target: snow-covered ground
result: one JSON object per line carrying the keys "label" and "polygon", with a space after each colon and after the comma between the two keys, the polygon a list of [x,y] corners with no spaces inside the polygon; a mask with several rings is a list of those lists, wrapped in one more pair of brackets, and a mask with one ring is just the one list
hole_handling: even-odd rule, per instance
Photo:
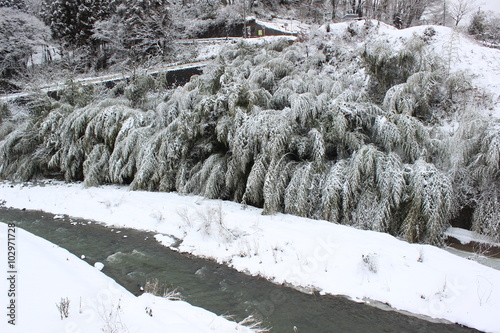
{"label": "snow-covered ground", "polygon": [[[375,300],[386,303],[395,308],[431,317],[444,319],[488,332],[500,332],[498,313],[500,306],[500,272],[472,261],[461,258],[436,247],[406,243],[386,234],[359,230],[331,223],[282,214],[264,216],[261,209],[242,206],[236,203],[208,200],[195,196],[183,196],[173,193],[133,192],[122,186],[106,186],[84,189],[81,184],[67,184],[49,181],[43,185],[0,183],[0,199],[8,207],[40,209],[53,213],[93,219],[107,224],[156,231],[158,240],[167,246],[172,246],[175,238],[183,240],[176,250],[211,258],[253,275],[260,275],[278,283],[289,284],[304,290],[316,290],[323,293],[346,295],[357,301],[369,302]],[[74,294],[64,293],[53,297],[58,298]]]}
{"label": "snow-covered ground", "polygon": [[446,236],[452,237],[460,241],[461,244],[467,244],[471,242],[475,242],[482,243],[493,246],[500,247],[500,243],[496,243],[486,236],[475,233],[475,232],[459,228],[450,227],[445,233]]}
{"label": "snow-covered ground", "polygon": [[256,19],[255,20],[256,23],[267,28],[270,28],[278,31],[282,31],[284,33],[288,33],[297,34],[303,31],[309,30],[310,26],[301,22],[296,20],[275,18],[271,21],[264,21]]}
{"label": "snow-covered ground", "polygon": [[[15,297],[7,297],[7,291],[10,287],[10,281],[3,275],[0,284],[3,314],[0,324],[0,332],[165,332],[167,327],[169,332],[187,333],[210,332],[251,332],[251,330],[205,310],[182,301],[175,301],[147,294],[136,297],[101,272],[67,251],[41,238],[20,229],[15,229],[15,242],[17,249],[16,267],[17,274],[13,274],[16,279]],[[61,304],[61,299],[69,299],[68,317],[62,319],[56,304]],[[14,318],[4,316],[11,311],[5,308],[11,299],[15,300],[15,326],[6,321]],[[2,270],[9,278],[12,274],[7,274],[7,246],[2,246],[0,251],[2,259]],[[0,244],[7,245],[8,225],[0,222]]]}

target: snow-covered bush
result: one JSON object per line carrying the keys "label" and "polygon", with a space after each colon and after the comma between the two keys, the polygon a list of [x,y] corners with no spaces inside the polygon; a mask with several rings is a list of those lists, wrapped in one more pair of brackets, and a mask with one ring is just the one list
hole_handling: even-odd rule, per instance
{"label": "snow-covered bush", "polygon": [[392,46],[385,42],[376,41],[371,43],[367,43],[362,53],[362,57],[366,64],[366,68],[371,75],[371,84],[370,88],[372,93],[377,98],[383,97],[390,88],[398,84],[404,83],[413,75],[420,72],[431,72],[439,66],[439,60],[432,54],[427,51],[425,40],[418,36],[414,36],[406,41],[405,44],[397,53],[393,50]]}
{"label": "snow-covered bush", "polygon": [[447,140],[445,148],[449,159],[445,165],[451,170],[451,175],[454,179],[454,186],[460,208],[474,208],[472,219],[472,229],[480,233],[488,235],[499,241],[500,237],[500,213],[498,209],[498,204],[500,200],[500,171],[499,167],[500,159],[500,122],[485,118],[470,110],[463,115],[457,131]]}
{"label": "snow-covered bush", "polygon": [[66,81],[64,89],[60,90],[58,93],[59,98],[62,103],[67,103],[73,106],[81,107],[85,106],[91,102],[94,96],[94,86],[90,85],[83,85],[74,81],[70,79]]}
{"label": "snow-covered bush", "polygon": [[487,46],[498,47],[500,44],[500,17],[492,12],[484,12],[479,10],[479,11],[475,13],[468,27],[468,33],[478,40],[485,42]]}

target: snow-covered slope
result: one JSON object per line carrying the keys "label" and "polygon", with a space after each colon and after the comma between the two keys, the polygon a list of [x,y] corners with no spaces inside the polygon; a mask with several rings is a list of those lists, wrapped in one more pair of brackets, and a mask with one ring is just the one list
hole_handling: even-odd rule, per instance
{"label": "snow-covered slope", "polygon": [[297,34],[310,28],[310,26],[299,21],[295,20],[290,20],[275,18],[271,21],[264,21],[256,19],[255,22],[260,25],[269,28],[286,33],[290,33]]}
{"label": "snow-covered slope", "polygon": [[[449,64],[450,72],[457,72],[461,71],[471,76],[473,85],[487,94],[481,96],[482,91],[478,91],[477,97],[480,98],[490,99],[495,105],[494,109],[486,110],[486,115],[493,115],[497,118],[500,118],[500,50],[486,47],[481,45],[470,37],[448,27],[436,26],[432,26],[436,33],[430,40],[430,48],[437,54],[442,56]],[[387,33],[382,33],[381,39],[386,35],[390,44],[397,45],[399,40],[407,39],[413,35],[423,36],[425,31],[430,26],[418,26],[402,30],[388,30]]]}
{"label": "snow-covered slope", "polygon": [[[425,37],[426,30],[431,29],[436,33],[427,39],[429,44],[428,46],[429,56],[436,55],[441,56],[452,73],[461,72],[472,78],[472,84],[478,89],[477,98],[489,100],[494,104],[492,109],[484,110],[485,114],[500,119],[500,50],[483,46],[469,36],[451,28],[440,26],[417,26],[400,30],[384,23],[372,20],[372,27],[367,38],[361,44],[385,43],[396,52],[403,47],[408,40],[414,36]],[[360,31],[364,28],[366,20],[353,22],[346,22],[330,25],[331,34],[344,35],[350,25],[356,25]]]}
{"label": "snow-covered slope", "polygon": [[[250,329],[238,325],[201,308],[195,307],[183,301],[174,301],[148,294],[136,297],[98,270],[65,250],[45,240],[20,229],[16,229],[15,241],[17,248],[17,256],[16,261],[17,277],[16,297],[7,299],[8,281],[4,276],[0,281],[2,306],[6,306],[11,299],[16,299],[16,312],[15,325],[8,324],[5,309],[0,325],[0,332],[37,332],[41,333],[68,332],[165,332],[192,333],[205,332],[250,332]],[[56,306],[63,299],[69,299],[69,317],[62,319]],[[7,245],[7,225],[0,222],[0,244]],[[2,246],[1,252],[3,273],[8,271],[5,265],[7,261],[6,246]]]}
{"label": "snow-covered slope", "polygon": [[260,275],[280,283],[287,283],[306,290],[317,290],[323,293],[347,295],[358,301],[376,300],[390,304],[394,308],[458,323],[485,331],[500,332],[498,309],[500,305],[500,272],[454,255],[435,247],[406,243],[386,234],[359,230],[331,223],[281,214],[270,216],[261,215],[262,210],[233,203],[208,200],[194,196],[180,196],[174,193],[130,192],[126,187],[112,186],[84,188],[79,184],[48,183],[43,186],[2,184],[0,186],[0,200],[10,207],[45,210],[53,213],[64,214],[98,220],[109,224],[151,230],[161,233],[157,239],[170,247],[174,242],[170,235],[183,240],[178,250],[214,259],[253,275]]}

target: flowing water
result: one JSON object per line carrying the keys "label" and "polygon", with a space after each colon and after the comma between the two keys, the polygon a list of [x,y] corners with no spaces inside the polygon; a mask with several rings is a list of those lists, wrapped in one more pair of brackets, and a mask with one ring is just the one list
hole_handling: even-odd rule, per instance
{"label": "flowing water", "polygon": [[106,265],[102,271],[136,295],[141,293],[140,288],[149,280],[157,279],[171,289],[177,288],[187,302],[206,309],[220,315],[231,315],[238,321],[253,314],[274,332],[281,333],[294,332],[293,326],[301,333],[346,332],[472,332],[473,330],[454,325],[431,322],[392,311],[386,311],[370,306],[353,302],[342,297],[324,296],[305,294],[290,288],[276,285],[261,278],[248,276],[215,262],[177,253],[157,243],[154,238],[154,233],[129,229],[107,227],[95,222],[66,217],[58,218],[51,214],[39,211],[28,211],[0,208],[0,222],[14,222],[17,226],[46,239],[68,250],[79,257],[85,254],[85,261],[92,265],[98,261]]}

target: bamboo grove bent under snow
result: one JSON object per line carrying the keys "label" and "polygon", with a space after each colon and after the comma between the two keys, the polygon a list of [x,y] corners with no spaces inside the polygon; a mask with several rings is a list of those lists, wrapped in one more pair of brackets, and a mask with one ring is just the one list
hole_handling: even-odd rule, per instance
{"label": "bamboo grove bent under snow", "polygon": [[[429,32],[409,38],[398,51],[381,42],[359,42],[376,28],[368,21],[341,36],[323,36],[289,46],[285,41],[270,42],[261,47],[243,42],[224,49],[202,75],[194,76],[185,86],[170,90],[164,89],[160,78],[136,76],[129,84],[122,83],[112,89],[69,85],[59,102],[43,96],[29,105],[29,111],[3,104],[0,128],[0,177],[18,180],[60,174],[68,181],[83,181],[88,187],[106,183],[125,183],[135,190],[174,191],[230,200],[264,208],[266,214],[282,212],[391,233],[412,242],[441,243],[444,231],[462,208],[473,209],[472,229],[500,240],[499,196],[500,192],[499,153],[500,139],[499,122],[484,117],[476,110],[488,107],[463,74],[451,73],[445,57],[438,57],[427,50],[434,33]],[[444,119],[455,119],[457,130],[450,132],[437,125]]]}

